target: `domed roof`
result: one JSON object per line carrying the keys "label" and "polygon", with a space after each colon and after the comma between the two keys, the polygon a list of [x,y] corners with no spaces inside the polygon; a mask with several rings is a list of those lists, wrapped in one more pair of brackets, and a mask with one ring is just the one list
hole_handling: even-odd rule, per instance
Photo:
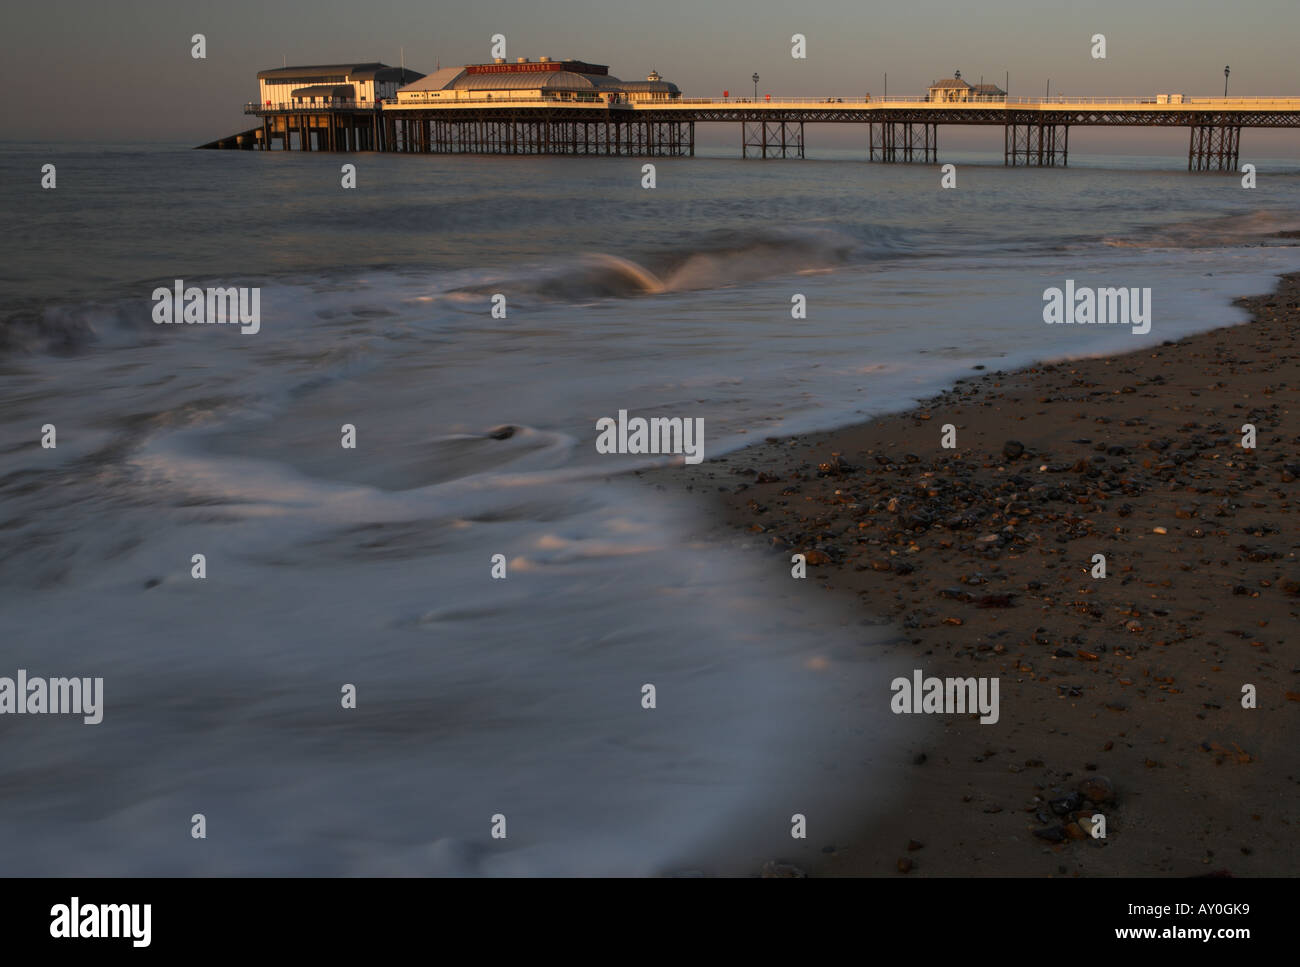
{"label": "domed roof", "polygon": [[[643,81],[624,81],[607,73],[607,68],[575,61],[567,62],[538,61],[519,63],[529,69],[511,70],[516,65],[473,65],[443,68],[400,90],[400,95],[439,91],[493,92],[534,91],[587,93],[604,92],[623,92],[649,94],[664,94],[670,97],[680,96],[680,90],[675,84],[662,80],[656,72],[652,72],[654,79]],[[580,66],[582,70],[566,69]]]}
{"label": "domed roof", "polygon": [[679,88],[674,83],[661,81],[629,81],[619,82],[620,89],[629,92],[645,92],[680,93]]}
{"label": "domed roof", "polygon": [[471,91],[519,90],[582,91],[618,90],[626,86],[615,77],[590,75],[558,70],[554,71],[522,73],[499,73],[463,74],[449,85],[449,89]]}

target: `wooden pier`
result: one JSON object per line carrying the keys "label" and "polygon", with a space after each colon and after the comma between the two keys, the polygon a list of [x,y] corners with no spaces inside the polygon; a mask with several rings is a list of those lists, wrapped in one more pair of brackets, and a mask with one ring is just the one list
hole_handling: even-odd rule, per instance
{"label": "wooden pier", "polygon": [[340,103],[327,106],[248,104],[244,113],[261,117],[261,128],[203,146],[339,152],[376,151],[409,153],[540,154],[657,157],[689,157],[695,154],[695,125],[703,123],[730,123],[739,125],[742,158],[804,158],[807,123],[865,124],[867,160],[884,163],[937,163],[940,125],[1001,125],[1004,129],[1004,164],[1011,166],[1066,166],[1070,131],[1074,127],[1187,127],[1190,133],[1189,171],[1237,171],[1243,128],[1300,128],[1300,98],[1181,98],[1174,104],[1155,98],[1004,98],[990,102],[947,102],[910,98],[683,99],[636,104],[610,97],[578,101],[550,98],[468,97],[433,103],[388,98],[377,104]]}

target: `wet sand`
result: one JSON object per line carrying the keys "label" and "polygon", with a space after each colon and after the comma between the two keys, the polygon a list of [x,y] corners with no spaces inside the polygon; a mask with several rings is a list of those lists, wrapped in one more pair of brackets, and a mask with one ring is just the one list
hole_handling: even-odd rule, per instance
{"label": "wet sand", "polygon": [[[879,650],[891,676],[919,668],[929,677],[996,677],[1000,683],[1000,721],[982,726],[975,715],[912,715],[916,739],[892,756],[904,796],[847,842],[798,844],[776,859],[812,873],[891,875],[1295,875],[1300,827],[1300,579],[1296,481],[1300,474],[1300,275],[1286,277],[1272,295],[1242,301],[1255,320],[1132,354],[1033,367],[1012,373],[975,372],[950,391],[904,413],[832,432],[765,442],[715,461],[648,474],[661,486],[684,487],[719,502],[712,539],[739,543],[789,572],[792,553],[807,556],[806,593],[851,606],[865,624],[888,618],[898,635]],[[892,697],[888,676],[863,688],[886,708]],[[1106,815],[1106,838],[1095,839],[1082,828],[1097,811]],[[1257,427],[1257,448],[1242,448],[1242,425]],[[956,426],[956,448],[940,446],[945,423]],[[1106,556],[1106,578],[1092,577],[1095,554]],[[1257,708],[1242,708],[1246,684],[1255,686]]]}

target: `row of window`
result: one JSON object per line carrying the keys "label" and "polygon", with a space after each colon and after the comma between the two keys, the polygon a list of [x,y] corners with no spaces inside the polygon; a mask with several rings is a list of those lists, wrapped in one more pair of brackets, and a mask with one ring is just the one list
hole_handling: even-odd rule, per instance
{"label": "row of window", "polygon": [[347,75],[336,75],[323,77],[317,76],[290,78],[281,77],[277,76],[271,83],[278,85],[290,85],[303,86],[315,84],[336,83],[345,83],[348,79]]}

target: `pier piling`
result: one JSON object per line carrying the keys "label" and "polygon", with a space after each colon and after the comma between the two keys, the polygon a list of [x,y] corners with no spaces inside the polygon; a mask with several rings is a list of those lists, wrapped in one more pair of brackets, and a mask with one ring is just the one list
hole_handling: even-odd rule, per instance
{"label": "pier piling", "polygon": [[[804,123],[781,116],[770,119],[765,118],[757,121],[742,120],[742,158],[749,157],[753,148],[756,156],[763,158],[804,158]],[[693,156],[693,124],[691,153]]]}
{"label": "pier piling", "polygon": [[1007,124],[1004,129],[1004,164],[1011,166],[1066,166],[1068,162],[1068,145],[1069,125],[1050,120],[1034,119],[1026,122]]}
{"label": "pier piling", "polygon": [[1235,172],[1238,167],[1241,126],[1215,120],[1204,123],[1198,123],[1191,128],[1188,167],[1189,171],[1206,171]]}
{"label": "pier piling", "polygon": [[928,122],[894,121],[869,122],[869,161],[888,163],[937,162],[937,124]]}

